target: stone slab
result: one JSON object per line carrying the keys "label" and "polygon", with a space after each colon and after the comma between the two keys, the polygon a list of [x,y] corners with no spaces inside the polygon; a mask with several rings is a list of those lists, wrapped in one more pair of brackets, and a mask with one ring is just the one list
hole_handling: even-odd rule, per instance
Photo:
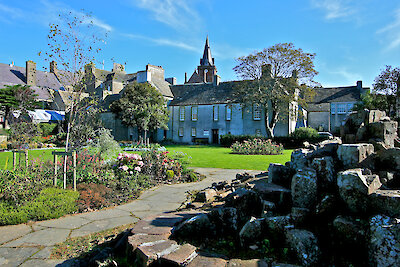
{"label": "stone slab", "polygon": [[179,246],[175,241],[169,240],[163,240],[155,242],[143,244],[136,249],[136,252],[137,260],[143,264],[140,266],[148,266],[149,264],[165,255],[166,255],[174,251],[179,248]]}
{"label": "stone slab", "polygon": [[28,248],[0,248],[0,266],[5,267],[13,267],[18,266],[35,253],[39,250],[38,248],[30,247]]}
{"label": "stone slab", "polygon": [[30,258],[34,259],[49,259],[51,255],[51,253],[54,247],[52,246],[48,246],[50,247],[46,247],[39,251]]}
{"label": "stone slab", "polygon": [[194,246],[189,244],[184,244],[176,250],[162,257],[161,258],[161,262],[171,263],[176,265],[183,266],[190,262],[197,256],[196,249],[198,249]]}
{"label": "stone slab", "polygon": [[69,265],[65,264],[65,265],[63,264],[64,260],[49,260],[37,259],[33,259],[25,262],[19,267],[30,267],[34,266],[41,267],[50,267],[59,266],[63,266],[67,267]]}
{"label": "stone slab", "polygon": [[130,216],[131,214],[130,212],[114,208],[110,209],[104,210],[102,210],[94,212],[83,213],[75,216],[90,220],[101,220],[120,217]]}
{"label": "stone slab", "polygon": [[224,267],[227,265],[227,261],[221,258],[213,257],[209,257],[198,255],[197,257],[190,262],[187,266],[190,267],[211,267],[209,266],[218,267]]}
{"label": "stone slab", "polygon": [[259,259],[244,260],[238,259],[232,259],[228,262],[227,267],[269,267],[269,264],[263,260]]}
{"label": "stone slab", "polygon": [[90,220],[76,216],[68,216],[61,218],[52,220],[44,221],[36,223],[38,225],[51,228],[68,229],[75,229],[80,227],[86,224],[90,223]]}
{"label": "stone slab", "polygon": [[62,242],[66,240],[71,230],[65,229],[54,229],[56,228],[51,229],[45,229],[38,231],[30,233],[20,238],[3,245],[3,247],[9,247],[30,246],[50,246]]}
{"label": "stone slab", "polygon": [[0,227],[0,244],[10,241],[25,235],[31,232],[32,232],[32,228],[29,226],[25,224],[22,224],[18,225],[6,226]]}
{"label": "stone slab", "polygon": [[74,237],[83,236],[90,234],[99,232],[120,226],[122,225],[134,223],[138,221],[138,219],[131,216],[123,216],[125,217],[108,218],[110,219],[101,220],[97,220],[85,225],[78,229],[72,230],[70,237]]}

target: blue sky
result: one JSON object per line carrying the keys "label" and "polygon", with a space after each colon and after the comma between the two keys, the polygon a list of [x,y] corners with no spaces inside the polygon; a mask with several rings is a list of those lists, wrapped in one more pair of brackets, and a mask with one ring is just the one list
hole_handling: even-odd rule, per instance
{"label": "blue sky", "polygon": [[386,65],[400,66],[400,2],[392,0],[251,0],[244,1],[234,0],[150,0],[76,1],[23,0],[13,1],[0,0],[0,63],[10,63],[14,61],[17,66],[25,66],[25,61],[31,59],[38,63],[40,70],[44,65],[44,61],[36,54],[46,48],[49,23],[57,22],[57,15],[64,11],[80,12],[82,9],[92,13],[97,30],[109,32],[106,45],[98,56],[98,60],[104,61],[104,69],[111,70],[113,61],[127,63],[126,70],[130,73],[143,70],[146,64],[160,65],[165,69],[166,77],[177,77],[179,83],[183,83],[185,71],[190,76],[198,64],[203,51],[206,36],[209,35],[212,52],[219,74],[224,81],[238,79],[232,69],[236,65],[235,58],[268,47],[277,43],[290,42],[308,52],[316,53],[315,65],[319,75],[314,78],[324,86],[342,86],[355,85],[357,80],[362,80],[365,86],[371,86],[374,79]]}

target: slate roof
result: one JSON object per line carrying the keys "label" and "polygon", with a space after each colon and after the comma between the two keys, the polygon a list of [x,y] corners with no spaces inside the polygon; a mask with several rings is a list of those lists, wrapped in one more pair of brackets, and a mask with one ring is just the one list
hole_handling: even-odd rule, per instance
{"label": "slate roof", "polygon": [[[314,89],[316,94],[312,102],[308,103],[307,111],[323,111],[330,112],[330,103],[335,102],[358,102],[361,98],[361,94],[359,88],[356,86],[351,86],[347,87],[323,88],[318,88]],[[363,88],[363,91],[370,89],[368,88]]]}
{"label": "slate roof", "polygon": [[197,72],[196,70],[195,70],[190,78],[187,82],[188,83],[202,83],[203,81],[203,80]]}
{"label": "slate roof", "polygon": [[165,80],[157,79],[151,79],[153,80],[149,83],[158,90],[163,96],[170,97],[174,97],[174,96],[170,88],[170,83],[166,82]]}
{"label": "slate roof", "polygon": [[229,82],[222,82],[217,86],[212,83],[190,84],[179,85],[171,86],[172,94],[173,92],[174,98],[169,105],[173,106],[193,105],[214,104],[221,104],[235,102],[233,92],[234,87],[244,81],[231,81]]}
{"label": "slate roof", "polygon": [[[31,87],[35,92],[38,96],[38,100],[47,101],[51,101],[52,97],[48,90],[48,89],[55,90],[59,90],[62,86],[58,79],[53,73],[36,70],[36,86]],[[7,64],[0,63],[0,87],[4,87],[4,85],[15,85],[19,84],[26,85],[26,68],[17,66],[11,66]]]}

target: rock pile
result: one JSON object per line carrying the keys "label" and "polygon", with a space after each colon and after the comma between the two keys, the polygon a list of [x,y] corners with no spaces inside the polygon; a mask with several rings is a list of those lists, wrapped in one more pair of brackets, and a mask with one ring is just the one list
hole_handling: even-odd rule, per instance
{"label": "rock pile", "polygon": [[[395,148],[397,123],[389,120],[384,113],[377,111],[363,111],[351,114],[343,129],[345,145],[338,138],[293,151],[290,163],[269,165],[267,177],[250,177],[245,174],[239,175],[234,183],[215,184],[198,195],[214,197],[200,197],[197,201],[210,202],[205,204],[190,204],[198,208],[202,205],[208,208],[208,212],[182,222],[175,226],[172,233],[177,240],[195,241],[209,244],[225,237],[233,238],[243,251],[265,250],[265,242],[269,243],[269,253],[264,254],[269,258],[270,263],[278,261],[305,266],[400,266],[400,219],[400,197],[400,148]],[[347,143],[357,141],[362,143]]]}

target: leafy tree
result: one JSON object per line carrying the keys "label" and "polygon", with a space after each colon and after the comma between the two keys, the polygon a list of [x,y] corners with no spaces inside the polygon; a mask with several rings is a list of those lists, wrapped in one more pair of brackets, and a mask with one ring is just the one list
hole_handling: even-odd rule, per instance
{"label": "leafy tree", "polygon": [[0,107],[4,110],[6,119],[3,123],[3,128],[7,127],[6,126],[6,121],[9,117],[10,113],[14,110],[19,110],[24,115],[28,110],[32,110],[38,106],[36,99],[37,95],[35,94],[34,90],[29,87],[31,86],[23,85],[18,85],[8,86],[6,85],[5,87],[0,89]]}
{"label": "leafy tree", "polygon": [[[66,141],[65,150],[67,153],[70,143],[70,137],[71,131],[75,126],[79,125],[79,117],[74,114],[79,112],[78,108],[85,109],[85,105],[78,105],[83,98],[86,83],[84,72],[84,66],[91,63],[95,62],[95,57],[101,50],[100,46],[108,34],[96,28],[90,14],[82,12],[78,13],[67,12],[59,15],[59,19],[57,23],[50,24],[49,34],[47,35],[48,41],[48,50],[43,52],[39,52],[39,56],[44,56],[45,62],[56,61],[61,68],[57,71],[57,78],[62,84],[65,90],[69,92],[71,101],[67,105],[66,109],[69,113],[67,120]],[[67,157],[64,157],[64,188],[66,185]]]}
{"label": "leafy tree", "polygon": [[384,69],[375,79],[373,85],[374,90],[379,93],[384,94],[395,95],[399,95],[400,81],[400,68],[393,68],[392,66],[388,65],[387,64],[386,69]]}
{"label": "leafy tree", "polygon": [[384,94],[370,93],[368,90],[367,92],[361,95],[361,100],[354,105],[353,110],[357,111],[360,110],[367,109],[372,110],[376,109],[385,111],[388,116],[392,117],[395,115],[396,99],[397,98],[393,95]]}
{"label": "leafy tree", "polygon": [[236,59],[239,64],[233,69],[239,77],[246,80],[236,85],[234,91],[236,98],[244,106],[256,104],[264,111],[265,126],[269,137],[274,137],[274,128],[278,122],[288,116],[294,119],[298,117],[298,105],[305,107],[307,102],[311,101],[314,95],[313,86],[318,85],[313,79],[318,72],[314,69],[314,62],[315,54],[305,53],[301,48],[297,48],[291,43],[283,43],[274,45],[259,52],[255,52],[247,56],[240,57]]}
{"label": "leafy tree", "polygon": [[145,133],[145,138],[146,140],[147,131],[162,128],[167,130],[168,116],[168,110],[164,97],[153,87],[147,83],[138,83],[134,82],[127,85],[123,90],[121,98],[113,102],[110,106],[111,111],[116,114],[125,126],[130,127],[136,127],[139,135],[143,130]]}

